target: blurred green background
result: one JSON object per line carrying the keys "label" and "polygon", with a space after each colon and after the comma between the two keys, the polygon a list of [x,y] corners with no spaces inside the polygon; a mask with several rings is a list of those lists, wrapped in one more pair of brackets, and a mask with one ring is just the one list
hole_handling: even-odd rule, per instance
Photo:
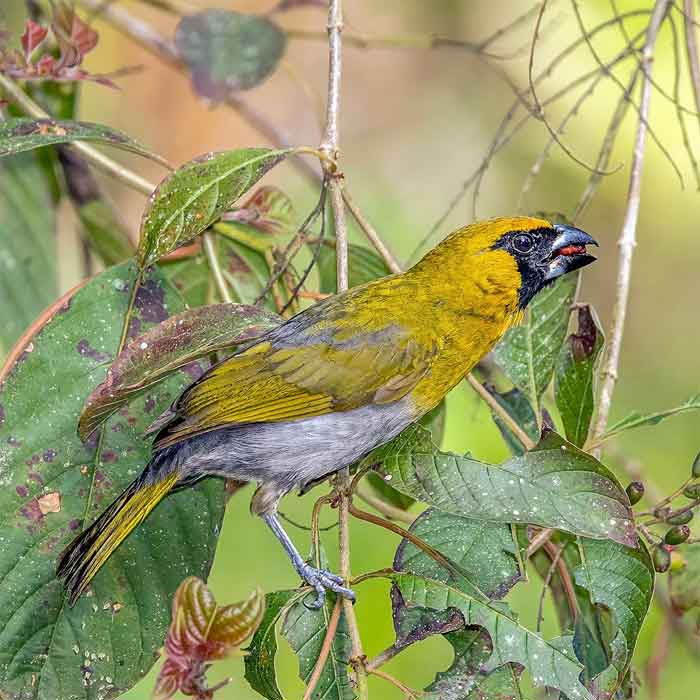
{"label": "blurred green background", "polygon": [[[486,62],[463,49],[403,50],[345,48],[341,128],[344,170],[351,193],[402,261],[406,260],[483,157],[501,119],[513,100],[511,90],[496,70],[503,71],[521,88],[527,85],[527,53],[517,52],[530,41],[534,19],[492,47],[494,54],[518,54],[512,60]],[[700,389],[698,350],[700,346],[700,209],[697,191],[671,102],[655,91],[650,115],[653,128],[684,173],[685,190],[656,144],[648,143],[630,304],[612,421],[632,410],[651,411],[675,405]],[[98,21],[101,40],[87,66],[97,73],[139,64],[139,73],[119,79],[119,91],[88,83],[83,88],[80,117],[113,125],[178,164],[206,151],[264,144],[262,137],[232,110],[207,104],[192,95],[188,79]],[[482,39],[531,7],[530,2],[473,0],[345,0],[345,20],[348,31],[386,36],[441,34],[473,40]],[[285,555],[266,528],[248,513],[248,496],[244,491],[230,501],[210,584],[220,603],[240,600],[258,584],[268,591],[297,585]],[[327,65],[325,42],[291,40],[281,69],[267,83],[245,96],[297,144],[318,144]],[[635,118],[630,110],[611,161],[624,167],[604,179],[598,195],[579,224],[600,242],[599,262],[585,271],[581,299],[594,303],[607,328],[614,296],[618,237],[624,210]],[[690,414],[618,439],[605,456],[625,484],[629,479],[619,465],[620,454],[633,461],[667,493],[685,479],[694,454],[700,449],[700,415]],[[479,218],[515,213],[523,180],[547,141],[545,125],[533,120],[494,161],[485,177],[476,211]],[[467,387],[459,386],[449,398],[445,447],[494,462],[507,454],[487,411]],[[572,211],[589,175],[556,147],[524,200],[523,211]],[[581,159],[593,163],[621,89],[610,81],[603,81],[566,129],[563,139]],[[386,583],[368,582],[359,587],[357,609],[367,655],[374,655],[393,641]],[[401,654],[385,668],[414,688],[422,688],[450,663],[451,653],[443,639],[431,639]],[[352,566],[355,573],[390,565],[398,539],[367,524],[352,522]],[[700,666],[681,643],[675,640],[661,672],[661,699],[697,694]],[[539,66],[580,35],[569,2],[552,2],[535,62]],[[67,206],[61,213],[60,292],[72,287],[80,275],[80,256],[74,216]],[[596,67],[585,43],[541,86],[541,97],[553,94],[574,77]],[[299,216],[310,208],[315,195],[290,165],[283,165],[266,179],[292,195]],[[233,680],[216,698],[243,700],[256,697],[243,679],[243,661],[235,659],[217,663],[211,681],[231,675]],[[102,181],[135,236],[144,199],[119,185]],[[672,38],[667,26],[661,34],[654,70],[659,83],[672,93],[674,77]],[[282,26],[325,31],[326,18],[322,8],[301,8],[277,17]],[[280,660],[281,685],[292,699],[303,693],[293,656],[282,640]],[[645,625],[635,656],[641,672],[654,647],[662,616],[655,610]],[[264,13],[276,4],[272,1],[190,0],[195,5]],[[123,4],[170,36],[176,19],[136,1]],[[534,614],[540,588],[537,579],[515,590],[525,621]],[[609,0],[590,0],[579,5],[590,27],[612,17]],[[614,25],[596,37],[594,46],[608,58],[622,48],[623,34]],[[286,514],[306,522],[318,489],[302,500],[290,495],[281,508]],[[471,198],[468,194],[441,228],[439,236],[472,219]],[[582,92],[578,89],[546,110],[548,117],[557,123]],[[392,700],[402,695],[383,681],[372,678],[371,697]],[[150,698],[156,670],[124,697],[133,700]],[[164,173],[148,161],[128,162],[154,181]],[[681,102],[693,104],[682,56]],[[698,121],[688,119],[692,149],[700,148]],[[652,7],[652,2],[619,1],[620,11]],[[308,545],[308,533],[289,529],[303,551]],[[632,34],[642,28],[645,17],[635,17],[626,25]],[[332,562],[337,531],[324,535]],[[546,632],[555,633],[553,610],[547,607]],[[633,58],[617,72],[623,82],[634,64]],[[322,521],[331,523],[336,513],[325,511]],[[353,240],[362,244],[362,235],[353,229]],[[20,12],[24,2],[9,0]],[[643,686],[639,698],[650,697]]]}

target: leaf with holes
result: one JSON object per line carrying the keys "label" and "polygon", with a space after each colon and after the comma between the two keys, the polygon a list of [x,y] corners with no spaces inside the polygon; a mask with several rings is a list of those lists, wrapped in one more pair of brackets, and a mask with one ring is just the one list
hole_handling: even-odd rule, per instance
{"label": "leaf with holes", "polygon": [[246,651],[245,662],[245,678],[253,689],[269,700],[284,700],[278,686],[275,665],[277,647],[276,626],[293,603],[304,595],[297,590],[283,590],[266,594],[265,612],[263,618]]}
{"label": "leaf with holes", "polygon": [[92,391],[80,416],[79,431],[81,439],[85,440],[105,420],[146,390],[174,372],[211,353],[247,342],[278,326],[283,321],[280,317],[257,307],[225,303],[191,309],[173,316],[130,341],[109,367],[105,380]]}
{"label": "leaf with holes", "polygon": [[488,673],[508,663],[519,664],[528,670],[536,687],[548,686],[558,689],[571,698],[593,700],[593,696],[578,679],[584,667],[556,646],[521,625],[499,607],[485,603],[459,589],[439,581],[409,573],[396,573],[391,576],[406,604],[439,610],[454,608],[462,613],[466,625],[482,627],[489,635],[493,651],[481,668],[484,673]]}
{"label": "leaf with holes", "polygon": [[[283,635],[287,639],[299,660],[299,674],[303,681],[308,684],[317,663],[335,603],[335,595],[329,593],[322,608],[317,610],[306,607],[304,598],[293,604],[286,614],[283,626]],[[354,700],[355,694],[351,687],[348,671],[348,666],[351,653],[351,643],[344,615],[341,611],[340,618],[327,660],[311,697],[326,700]],[[312,598],[317,594],[311,593]]]}
{"label": "leaf with holes", "polygon": [[49,186],[43,175],[40,164],[33,154],[24,154],[0,161],[0,289],[0,358],[5,355],[27,327],[58,295],[55,210],[52,206]]}
{"label": "leaf with holes", "polygon": [[413,425],[386,445],[370,453],[364,463],[373,464],[381,476],[389,477],[394,488],[419,500],[454,514],[494,522],[535,524],[595,538],[608,538],[629,546],[636,546],[637,540],[633,516],[626,493],[609,470],[591,456],[581,451],[551,431],[546,431],[538,445],[526,454],[514,457],[501,465],[491,465],[466,457],[437,450],[425,429]]}
{"label": "leaf with holes", "polygon": [[0,122],[0,157],[6,156],[46,146],[82,141],[95,142],[131,152],[151,159],[162,164],[166,164],[163,159],[121,132],[101,124],[69,120],[22,118],[13,118]]}
{"label": "leaf with holes", "polygon": [[496,361],[516,387],[523,391],[534,407],[539,411],[540,399],[551,381],[561,346],[565,338],[569,317],[569,308],[574,299],[577,282],[577,275],[565,275],[537,294],[530,304],[525,321],[519,326],[509,329],[494,351]]}
{"label": "leaf with holes", "polygon": [[191,240],[204,231],[225,212],[267,172],[290,153],[290,149],[276,150],[261,148],[249,148],[237,150],[207,154],[189,162],[163,180],[152,195],[142,217],[140,238],[137,256],[141,268],[146,267],[168,253]]}
{"label": "leaf with holes", "polygon": [[[83,445],[76,430],[81,407],[92,388],[103,378],[116,351],[136,272],[133,262],[111,268],[90,281],[59,308],[29,339],[5,376],[0,396],[0,559],[0,692],[14,697],[26,694],[38,700],[65,698],[92,700],[99,694],[115,696],[132,686],[152,667],[170,621],[170,602],[180,582],[191,574],[205,579],[211,566],[224,508],[223,485],[213,479],[165,499],[109,560],[74,607],[69,607],[62,583],[55,576],[56,560],[63,548],[117,496],[149,460],[150,447],[141,434],[192,378],[181,370],[111,418],[96,436]],[[136,298],[129,329],[133,337],[183,309],[179,297],[155,268],[148,272]]]}
{"label": "leaf with holes", "polygon": [[577,307],[578,331],[570,335],[562,347],[557,363],[555,374],[555,398],[567,438],[580,448],[586,441],[594,406],[594,385],[596,365],[604,343],[603,333],[594,310],[589,305]]}
{"label": "leaf with holes", "polygon": [[175,42],[178,52],[190,71],[194,90],[201,96],[211,100],[221,101],[236,91],[249,89],[259,84],[272,74],[285,51],[286,35],[276,24],[263,16],[251,15],[220,9],[209,9],[183,18],[176,29]]}

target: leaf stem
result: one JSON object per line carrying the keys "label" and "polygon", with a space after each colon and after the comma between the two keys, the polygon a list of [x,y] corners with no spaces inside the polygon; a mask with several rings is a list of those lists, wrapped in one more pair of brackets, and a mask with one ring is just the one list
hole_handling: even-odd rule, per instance
{"label": "leaf stem", "polygon": [[[118,163],[87,143],[76,141],[70,147],[81,153],[84,158],[94,166],[130,187],[146,195],[150,195],[156,186],[136,173]],[[38,119],[50,119],[51,115],[46,112],[23,91],[16,82],[0,72],[0,86],[8,97],[27,114]]]}
{"label": "leaf stem", "polygon": [[[629,181],[626,210],[618,245],[620,250],[618,266],[616,299],[613,311],[613,318],[609,334],[610,342],[603,365],[602,382],[598,403],[598,412],[592,436],[592,442],[598,440],[605,432],[616,382],[629,295],[633,253],[636,246],[636,234],[641,198],[641,182],[645,152],[645,147],[652,88],[653,51],[659,29],[670,6],[670,0],[656,0],[650,20],[640,62],[644,74],[643,78],[638,121]],[[601,450],[599,446],[592,453],[598,458]]]}
{"label": "leaf stem", "polygon": [[217,252],[217,242],[214,235],[211,231],[205,231],[202,237],[202,243],[204,252],[212,275],[218,291],[223,301],[227,303],[232,303],[232,298],[221,268]]}
{"label": "leaf stem", "polygon": [[386,502],[372,493],[371,488],[365,484],[358,484],[354,492],[360,499],[391,520],[395,520],[411,526],[415,518],[410,514]]}

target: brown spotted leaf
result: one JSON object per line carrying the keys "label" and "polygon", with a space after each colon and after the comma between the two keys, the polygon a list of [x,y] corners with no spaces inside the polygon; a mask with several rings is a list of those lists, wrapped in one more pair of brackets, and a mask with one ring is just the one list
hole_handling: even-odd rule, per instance
{"label": "brown spotted leaf", "polygon": [[121,132],[101,124],[69,120],[21,118],[13,118],[0,122],[0,157],[6,156],[46,146],[81,141],[97,142],[141,155],[163,164],[163,159]]}
{"label": "brown spotted leaf", "polygon": [[247,342],[262,335],[283,322],[279,316],[258,307],[225,303],[191,309],[171,317],[130,341],[108,369],[106,379],[89,395],[80,417],[79,433],[84,441],[105,420],[145,390],[177,370],[213,352]]}
{"label": "brown spotted leaf", "polygon": [[274,234],[290,232],[294,229],[293,208],[290,198],[282,191],[275,187],[269,186],[264,186],[255,191],[240,207],[224,215],[224,220],[235,221],[250,225],[264,232]]}
{"label": "brown spotted leaf", "polygon": [[[225,506],[222,484],[213,479],[164,499],[98,572],[85,594],[71,608],[62,582],[56,578],[56,560],[64,547],[103,511],[148,462],[151,445],[141,437],[146,426],[173,401],[191,377],[178,371],[106,421],[102,433],[82,444],[76,432],[79,413],[89,391],[102,380],[116,351],[137,270],[133,261],[105,270],[39,318],[31,336],[25,338],[0,375],[0,658],[0,696],[40,700],[113,698],[129,689],[151,669],[170,623],[172,597],[183,578],[208,576]],[[156,267],[147,272],[135,299],[129,335],[146,330],[182,310],[182,300]]]}
{"label": "brown spotted leaf", "polygon": [[250,148],[207,154],[189,162],[163,180],[152,195],[143,215],[137,256],[140,267],[144,268],[199,235],[218,219],[269,170],[289,154],[291,149],[275,150],[264,148]]}

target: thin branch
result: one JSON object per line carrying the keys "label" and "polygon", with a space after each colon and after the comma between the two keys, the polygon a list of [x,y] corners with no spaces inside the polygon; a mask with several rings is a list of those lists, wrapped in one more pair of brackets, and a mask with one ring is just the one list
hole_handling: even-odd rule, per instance
{"label": "thin branch", "polygon": [[541,631],[541,626],[543,619],[543,609],[545,596],[547,588],[550,586],[553,575],[559,563],[562,554],[566,546],[566,541],[558,547],[555,555],[552,560],[544,581],[538,603],[536,631],[539,635]]}
{"label": "thin branch", "polygon": [[218,257],[217,250],[217,242],[214,234],[210,231],[206,231],[202,237],[202,242],[205,255],[212,275],[218,291],[223,301],[230,304],[233,301],[227,284],[224,278]]}
{"label": "thin branch", "polygon": [[393,644],[384,650],[368,661],[367,660],[366,667],[368,673],[374,673],[380,667],[385,664],[398,654],[402,649]]}
{"label": "thin branch", "polygon": [[[129,169],[121,165],[85,142],[76,141],[69,146],[79,152],[89,163],[123,183],[136,190],[148,196],[153,192],[156,186]],[[36,103],[9,77],[0,72],[0,86],[8,98],[18,106],[28,115],[40,119],[50,119],[50,115],[46,112]]]}
{"label": "thin branch", "polygon": [[331,650],[340,618],[342,607],[342,597],[338,595],[332,612],[318,657],[311,676],[309,680],[302,700],[310,700],[322,673]]}
{"label": "thin branch", "polygon": [[525,432],[505,409],[498,402],[484,386],[470,373],[466,379],[473,390],[481,397],[490,408],[505,424],[508,428],[518,439],[526,450],[530,450],[534,448],[536,444]]}
{"label": "thin branch", "polygon": [[[691,80],[691,84],[696,110],[700,114],[700,62],[696,34],[696,25],[694,17],[694,8],[692,0],[684,0],[684,24],[688,64]],[[700,125],[700,117],[698,117],[698,122]]]}
{"label": "thin branch", "polygon": [[549,123],[544,112],[542,105],[538,97],[533,76],[535,51],[543,16],[546,9],[547,0],[543,0],[537,19],[532,40],[528,70],[528,81],[535,108],[536,114],[544,124],[550,134],[551,137],[572,160],[589,171],[603,175],[612,174],[616,170],[602,171],[580,159],[563,143],[556,131]]}
{"label": "thin branch", "polygon": [[414,522],[415,517],[408,513],[386,502],[374,494],[369,487],[361,483],[356,488],[354,492],[357,497],[391,520],[402,522],[410,526]]}
{"label": "thin branch", "polygon": [[645,151],[645,145],[652,87],[649,79],[653,66],[653,50],[659,30],[670,4],[670,0],[657,0],[647,30],[647,36],[642,54],[643,78],[638,123],[632,161],[625,216],[619,242],[620,252],[618,266],[616,301],[613,311],[613,320],[608,336],[610,340],[605,360],[598,406],[598,412],[593,433],[592,440],[598,438],[605,432],[617,376],[629,294],[633,253],[636,245],[636,231],[640,205],[641,191],[641,181]]}
{"label": "thin branch", "polygon": [[399,690],[404,693],[406,700],[415,700],[427,694],[425,692],[412,689],[388,673],[374,669],[371,673],[395,686]]}

